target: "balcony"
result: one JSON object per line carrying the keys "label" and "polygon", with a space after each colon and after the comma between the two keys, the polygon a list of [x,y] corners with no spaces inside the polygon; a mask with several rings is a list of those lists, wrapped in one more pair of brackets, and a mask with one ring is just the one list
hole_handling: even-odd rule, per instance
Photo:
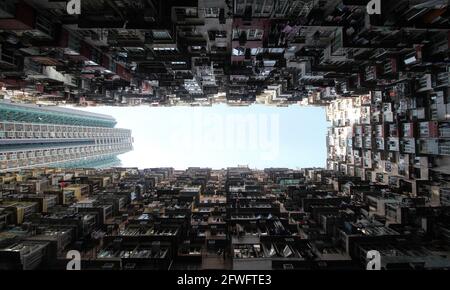
{"label": "balcony", "polygon": [[398,71],[397,64],[397,60],[394,58],[389,58],[384,62],[383,67],[383,74],[389,76],[395,76],[395,75]]}
{"label": "balcony", "polygon": [[440,155],[444,155],[449,156],[450,154],[450,140],[440,139],[439,140],[439,153]]}
{"label": "balcony", "polygon": [[5,47],[0,44],[0,68],[2,68],[6,70],[9,69],[18,68],[21,64],[23,57],[19,55],[16,54],[15,49]]}
{"label": "balcony", "polygon": [[401,152],[411,154],[415,154],[416,152],[416,148],[415,139],[413,138],[403,138],[401,141]]}
{"label": "balcony", "polygon": [[399,151],[399,138],[391,137],[389,137],[387,141],[387,149],[390,151]]}
{"label": "balcony", "polygon": [[417,92],[424,92],[429,91],[433,89],[432,76],[431,74],[424,74],[423,76],[419,78],[418,83],[418,87],[419,85]]}
{"label": "balcony", "polygon": [[419,125],[419,137],[422,138],[434,138],[438,137],[438,123],[434,121],[429,121],[431,122],[420,122]]}
{"label": "balcony", "polygon": [[438,139],[419,139],[419,153],[423,154],[438,155],[439,155],[439,143]]}
{"label": "balcony", "polygon": [[439,137],[442,138],[450,138],[450,122],[441,122],[443,123],[439,123],[439,129],[438,127],[439,133]]}
{"label": "balcony", "polygon": [[442,86],[446,87],[450,86],[450,72],[446,71],[448,72],[442,72],[437,74],[436,85],[438,87]]}

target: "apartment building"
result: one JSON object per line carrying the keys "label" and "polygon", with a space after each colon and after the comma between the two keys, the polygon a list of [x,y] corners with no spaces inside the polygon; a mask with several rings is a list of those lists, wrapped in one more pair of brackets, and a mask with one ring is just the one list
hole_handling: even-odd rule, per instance
{"label": "apartment building", "polygon": [[[205,168],[192,168],[180,171],[167,168],[153,168],[142,170],[118,167],[113,169],[30,169],[17,173],[2,173],[0,212],[1,269],[62,269],[67,262],[64,254],[71,249],[81,251],[83,269],[151,269],[155,270],[216,269],[252,270],[295,269],[366,269],[366,251],[377,249],[382,257],[384,269],[448,269],[450,261],[450,249],[448,245],[448,204],[439,204],[424,197],[408,197],[396,188],[345,175],[336,171],[317,168],[294,170],[283,168],[256,170],[240,167],[217,170]],[[28,186],[39,180],[41,185],[40,191]],[[101,184],[99,178],[110,181]],[[19,231],[16,225],[23,225]]]}
{"label": "apartment building", "polygon": [[132,139],[130,130],[114,128],[116,122],[111,116],[90,113],[72,109],[5,102],[0,102],[0,152],[1,172],[14,171],[35,167],[66,167],[89,166],[95,167],[110,166],[117,162],[117,155],[127,152],[132,150]]}

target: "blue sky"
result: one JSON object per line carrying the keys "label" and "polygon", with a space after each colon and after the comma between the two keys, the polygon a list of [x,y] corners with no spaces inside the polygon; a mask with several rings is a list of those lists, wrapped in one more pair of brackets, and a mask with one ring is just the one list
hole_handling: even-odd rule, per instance
{"label": "blue sky", "polygon": [[210,167],[216,169],[246,164],[252,168],[285,167],[293,168],[312,167],[324,167],[326,163],[326,130],[329,125],[326,121],[325,108],[294,105],[287,107],[275,107],[255,104],[243,107],[233,107],[221,104],[208,107],[151,107],[147,106],[129,107],[107,107],[103,106],[83,108],[87,111],[111,115],[118,121],[117,127],[131,129],[134,140],[134,150],[119,156],[123,166],[144,167],[173,167],[177,169],[184,169],[190,166]]}

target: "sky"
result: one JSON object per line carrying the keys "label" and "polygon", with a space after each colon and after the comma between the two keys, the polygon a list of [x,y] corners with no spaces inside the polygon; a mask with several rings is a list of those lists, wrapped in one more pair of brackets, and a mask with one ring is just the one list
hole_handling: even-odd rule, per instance
{"label": "sky", "polygon": [[134,107],[112,107],[102,106],[82,108],[87,111],[111,115],[117,120],[117,128],[131,129],[134,140],[134,150],[118,156],[123,166],[144,168],[157,167],[173,167],[177,169],[185,169],[189,167],[206,167],[217,169],[241,165],[246,165],[252,168],[262,169],[272,167],[302,168],[307,167],[326,167],[326,131],[329,124],[326,120],[325,109],[320,107],[313,107],[294,105],[287,107],[276,107],[257,104],[241,107],[234,107],[223,104],[217,104],[210,107],[191,107],[185,106],[163,107],[138,106]]}

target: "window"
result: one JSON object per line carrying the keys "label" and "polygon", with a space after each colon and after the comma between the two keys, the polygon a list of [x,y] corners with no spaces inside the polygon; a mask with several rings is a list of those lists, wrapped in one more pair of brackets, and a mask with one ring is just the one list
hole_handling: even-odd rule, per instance
{"label": "window", "polygon": [[204,9],[205,17],[207,17],[214,18],[219,16],[219,8],[206,8]]}
{"label": "window", "polygon": [[177,49],[173,47],[154,47],[153,50],[158,51],[174,51]]}
{"label": "window", "polygon": [[255,56],[256,55],[263,53],[264,49],[265,48],[251,48],[251,55]]}
{"label": "window", "polygon": [[[247,0],[245,3],[247,7],[251,7],[253,8],[253,12],[255,16],[260,16],[267,15],[271,14],[274,8],[274,4],[273,0],[258,0],[254,1],[250,0]],[[244,6],[243,4],[240,6]]]}
{"label": "window", "polygon": [[241,47],[236,47],[238,48],[233,48],[232,53],[233,56],[243,56],[245,53],[245,48]]}
{"label": "window", "polygon": [[264,66],[267,67],[271,67],[275,66],[276,62],[275,60],[265,60],[264,62]]}
{"label": "window", "polygon": [[216,31],[215,34],[216,38],[226,38],[227,36],[227,32],[225,31]]}
{"label": "window", "polygon": [[338,29],[336,32],[331,44],[331,52],[334,56],[335,55],[339,53],[340,53],[340,49],[341,49],[343,44],[342,43],[343,39],[342,38],[342,30]]}
{"label": "window", "polygon": [[258,29],[249,29],[247,34],[248,38],[248,39],[252,39],[255,38],[256,34],[256,30]]}
{"label": "window", "polygon": [[168,31],[166,30],[153,30],[152,33],[153,38],[156,39],[171,39],[171,37]]}
{"label": "window", "polygon": [[265,3],[262,13],[266,14],[270,14],[272,12],[273,8],[274,5],[273,0],[266,0]]}
{"label": "window", "polygon": [[189,17],[196,17],[197,15],[197,8],[195,7],[185,7],[181,8],[175,8],[175,11],[176,15],[183,15]]}
{"label": "window", "polygon": [[237,0],[236,3],[235,10],[236,14],[238,14],[239,15],[244,13],[245,5],[245,0]]}
{"label": "window", "polygon": [[186,7],[185,14],[186,16],[190,16],[194,17],[197,16],[197,8],[195,7],[188,7],[187,9]]}
{"label": "window", "polygon": [[269,53],[283,53],[284,51],[284,49],[282,48],[269,48]]}
{"label": "window", "polygon": [[276,14],[283,14],[285,13],[287,9],[285,8],[289,7],[286,5],[288,1],[286,0],[280,0],[276,2],[276,6],[275,11]]}
{"label": "window", "polygon": [[241,29],[233,29],[232,38],[234,39],[238,39],[241,31],[239,30]]}
{"label": "window", "polygon": [[262,11],[262,3],[257,2],[254,7],[253,13],[254,12],[256,14],[260,14]]}
{"label": "window", "polygon": [[262,39],[263,34],[263,30],[259,29],[248,29],[247,32],[247,39],[250,40],[258,40]]}

